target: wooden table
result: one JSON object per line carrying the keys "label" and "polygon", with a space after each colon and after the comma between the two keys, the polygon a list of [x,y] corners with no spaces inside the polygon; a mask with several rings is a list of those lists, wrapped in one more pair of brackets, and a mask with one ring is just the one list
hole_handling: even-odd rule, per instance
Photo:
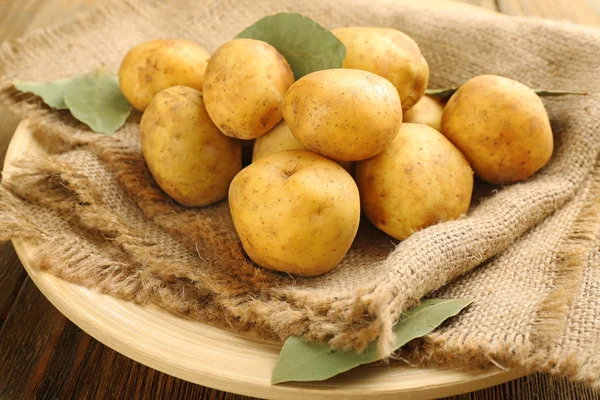
{"label": "wooden table", "polygon": [[[0,399],[186,399],[200,398],[219,399],[243,399],[247,397],[227,393],[189,383],[148,368],[125,357],[96,341],[69,321],[48,302],[27,276],[11,244],[0,245]],[[13,39],[33,29],[53,24],[102,0],[0,0],[0,41]],[[565,399],[600,400],[600,392],[594,392],[581,385],[572,384],[562,379],[555,379],[545,375],[532,375],[502,385],[456,397],[452,399]],[[591,26],[600,26],[600,0],[462,0],[466,2],[512,15],[524,15],[567,20]],[[10,139],[19,121],[0,108],[0,163],[2,163]]]}

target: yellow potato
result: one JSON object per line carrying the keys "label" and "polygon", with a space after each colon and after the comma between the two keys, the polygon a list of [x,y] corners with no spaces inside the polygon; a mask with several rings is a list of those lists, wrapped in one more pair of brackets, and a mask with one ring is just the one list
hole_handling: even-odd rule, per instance
{"label": "yellow potato", "polygon": [[[279,151],[290,150],[306,150],[306,147],[301,144],[294,136],[284,120],[283,120],[266,134],[256,139],[254,144],[252,158],[253,162],[268,155]],[[353,173],[355,162],[337,161],[338,164],[351,174]]]}
{"label": "yellow potato", "polygon": [[177,202],[186,206],[203,206],[211,204],[226,197],[231,180],[241,170],[241,147],[239,141],[223,135],[211,121],[205,109],[201,91],[183,86],[177,86],[163,90],[156,95],[142,116],[140,127],[142,149],[144,157],[153,176],[160,187]]}
{"label": "yellow potato", "polygon": [[160,91],[167,88],[180,85],[202,90],[205,69],[210,56],[206,50],[200,46],[187,40],[177,39],[168,39],[166,40],[156,40],[143,43],[131,49],[124,58],[121,64],[119,72],[119,82],[122,93],[133,107],[140,111],[144,111],[156,94]]}
{"label": "yellow potato", "polygon": [[207,111],[214,122],[225,135],[241,139],[253,139],[266,133],[282,119],[282,109],[281,104],[285,93],[295,80],[289,65],[283,56],[272,46],[266,42],[250,39],[235,39],[222,46],[215,52],[207,66],[204,84],[204,93]]}
{"label": "yellow potato", "polygon": [[337,265],[348,251],[357,232],[360,216],[360,200],[358,190],[352,177],[336,163],[318,155],[304,150],[290,150],[274,153],[255,162],[241,171],[232,181],[229,192],[229,203],[236,230],[249,257],[264,268],[305,276],[312,276],[326,273]]}
{"label": "yellow potato", "polygon": [[424,96],[412,108],[404,113],[403,122],[423,124],[432,127],[441,133],[441,121],[444,107],[443,102],[434,97]]}
{"label": "yellow potato", "polygon": [[383,77],[393,83],[400,96],[403,111],[410,109],[423,95],[428,83],[429,75],[429,67],[418,46],[409,36],[395,29],[367,27],[346,27],[331,30],[346,46],[346,57],[343,63],[344,68],[360,69],[371,72]]}
{"label": "yellow potato", "polygon": [[419,124],[403,123],[394,141],[375,157],[357,163],[356,180],[360,191],[362,208],[369,219],[375,226],[396,239],[404,239],[417,231],[436,223],[457,218],[468,211],[473,188],[473,173],[467,161],[457,148],[439,132],[428,126]]}
{"label": "yellow potato", "polygon": [[385,79],[369,72],[350,69],[328,69],[306,75],[291,86],[286,95],[283,104],[283,112],[285,120],[296,138],[308,149],[331,159],[341,161],[354,161],[372,157],[383,149],[396,135],[402,121],[402,111],[399,96],[393,85]]}
{"label": "yellow potato", "polygon": [[255,162],[264,157],[276,152],[286,150],[306,150],[306,147],[301,144],[294,136],[284,120],[282,120],[270,131],[266,134],[256,139],[254,145],[253,150],[252,161]]}
{"label": "yellow potato", "polygon": [[517,182],[526,179],[545,165],[551,157],[553,150],[553,137],[548,116],[541,100],[530,88],[516,81],[498,76],[484,75],[473,78],[460,87],[449,100],[444,110],[442,121],[442,133],[458,147],[469,161],[476,174],[485,181],[496,184]]}

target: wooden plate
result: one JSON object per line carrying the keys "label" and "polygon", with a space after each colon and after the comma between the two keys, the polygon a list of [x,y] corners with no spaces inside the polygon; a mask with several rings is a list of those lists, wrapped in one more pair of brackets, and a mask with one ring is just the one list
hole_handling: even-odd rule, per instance
{"label": "wooden plate", "polygon": [[[68,283],[38,269],[34,262],[35,253],[25,240],[14,240],[13,244],[19,257],[32,280],[57,309],[84,331],[111,348],[147,366],[188,381],[226,391],[257,397],[285,399],[302,398],[340,398],[357,399],[370,398],[423,399],[454,395],[493,386],[525,375],[523,370],[502,371],[494,367],[477,373],[470,373],[457,369],[426,369],[406,367],[397,363],[363,366],[324,382],[270,385],[270,377],[280,349],[280,343],[262,341],[219,329],[194,321],[183,319],[156,308],[139,306]],[[10,162],[23,156],[44,153],[44,147],[30,135],[26,122],[22,122],[17,129],[7,152],[4,174],[10,175]]]}

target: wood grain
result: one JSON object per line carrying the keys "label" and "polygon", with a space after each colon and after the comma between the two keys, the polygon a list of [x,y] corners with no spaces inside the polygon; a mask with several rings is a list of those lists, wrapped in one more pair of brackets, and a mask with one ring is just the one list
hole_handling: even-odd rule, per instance
{"label": "wood grain", "polygon": [[21,290],[13,308],[19,312],[12,312],[2,328],[2,339],[0,343],[0,375],[6,384],[0,385],[0,398],[6,399],[29,398],[34,398],[43,379],[46,367],[54,353],[54,349],[62,332],[67,324],[66,318],[55,309],[44,307],[47,302],[38,290],[33,290],[35,285],[28,279]]}
{"label": "wood grain", "polygon": [[176,399],[208,398],[243,399],[247,397],[217,392],[211,389],[180,380],[142,365],[112,350],[93,339],[69,321],[45,298],[29,279],[22,288],[14,306],[19,312],[12,313],[6,323],[1,337],[13,340],[0,340],[0,375],[2,379],[0,386],[0,399],[6,399]]}
{"label": "wood grain", "polygon": [[[185,399],[200,398],[241,400],[249,398],[207,388],[177,379],[137,363],[99,343],[70,322],[52,306],[26,276],[22,266],[16,257],[13,247],[9,242],[0,247],[0,399],[64,399],[75,398],[98,399]],[[0,0],[0,40],[13,39],[32,29],[56,23],[100,0]],[[518,400],[563,399],[600,400],[600,393],[562,379],[554,379],[546,375],[532,375],[501,385],[448,399],[456,400],[513,399]],[[582,24],[600,26],[600,0],[462,0],[464,2],[513,15],[534,16],[570,21]],[[10,139],[19,121],[0,108],[0,158],[2,162]]]}
{"label": "wood grain", "polygon": [[[25,271],[22,267],[11,242],[0,245],[0,286],[3,290],[0,290],[0,332],[7,318],[17,296],[25,280],[27,275]],[[2,337],[0,333],[0,339]]]}

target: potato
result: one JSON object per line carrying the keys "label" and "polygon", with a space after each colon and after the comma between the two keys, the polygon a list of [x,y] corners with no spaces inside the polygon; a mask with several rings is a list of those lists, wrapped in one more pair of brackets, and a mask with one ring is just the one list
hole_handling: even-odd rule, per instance
{"label": "potato", "polygon": [[132,48],[125,56],[121,64],[119,72],[119,82],[122,93],[133,107],[140,111],[144,111],[156,94],[160,91],[167,88],[180,85],[187,86],[198,90],[202,90],[205,69],[210,56],[206,50],[195,43],[180,39],[170,39],[149,41]]}
{"label": "potato", "polygon": [[403,122],[415,123],[427,125],[441,132],[441,121],[444,107],[443,102],[436,98],[428,96],[423,96],[412,108],[404,113]]}
{"label": "potato", "polygon": [[[253,162],[268,155],[279,151],[288,150],[306,150],[306,147],[301,144],[294,136],[284,120],[283,120],[266,134],[256,139],[254,144],[252,156]],[[337,163],[341,166],[352,175],[354,168],[354,162],[338,161]]]}
{"label": "potato", "polygon": [[385,79],[369,72],[350,69],[328,69],[306,75],[291,86],[286,94],[283,104],[284,117],[294,136],[308,149],[331,159],[341,161],[355,161],[371,157],[378,153],[395,137],[402,121],[402,110],[399,96],[393,85]]}
{"label": "potato", "polygon": [[281,104],[285,93],[295,80],[289,65],[283,56],[272,46],[266,42],[250,39],[235,39],[221,46],[213,55],[207,66],[204,84],[204,94],[207,111],[214,122],[225,135],[241,139],[253,139],[266,133],[282,119],[282,109]]}
{"label": "potato", "polygon": [[177,86],[163,90],[156,95],[142,116],[140,127],[142,151],[149,168],[158,185],[170,196],[180,204],[193,207],[209,205],[226,197],[231,180],[241,170],[241,146],[239,141],[223,135],[212,122],[204,106],[202,93],[194,89],[182,86]]}
{"label": "potato", "polygon": [[229,192],[229,203],[235,228],[249,257],[263,268],[305,276],[313,276],[328,272],[340,262],[350,247],[357,232],[360,216],[360,200],[358,190],[353,179],[344,169],[334,162],[318,155],[304,150],[288,150],[274,153],[260,159],[244,169],[232,181]]}
{"label": "potato", "polygon": [[394,141],[375,157],[357,163],[356,179],[361,195],[361,204],[366,215],[375,226],[396,239],[405,239],[413,233],[436,223],[457,218],[468,211],[473,188],[473,172],[465,158],[456,147],[439,132],[428,126],[419,124],[403,123]]}
{"label": "potato", "polygon": [[551,157],[553,150],[553,137],[548,116],[541,99],[528,87],[520,83],[504,77],[489,75],[484,75],[473,78],[461,86],[450,99],[445,107],[442,119],[442,133],[458,147],[469,161],[476,174],[485,181],[496,184],[511,183],[526,179],[545,165]]}
{"label": "potato", "polygon": [[419,101],[427,87],[429,75],[429,67],[418,46],[409,36],[395,29],[367,27],[346,27],[331,30],[346,46],[346,57],[343,63],[343,67],[363,70],[371,72],[383,77],[393,83],[400,96],[403,111],[408,110]]}
{"label": "potato", "polygon": [[276,152],[286,150],[306,150],[306,147],[301,144],[294,136],[284,120],[282,120],[270,131],[266,134],[256,139],[254,144],[252,158],[253,162],[254,162],[264,157]]}

